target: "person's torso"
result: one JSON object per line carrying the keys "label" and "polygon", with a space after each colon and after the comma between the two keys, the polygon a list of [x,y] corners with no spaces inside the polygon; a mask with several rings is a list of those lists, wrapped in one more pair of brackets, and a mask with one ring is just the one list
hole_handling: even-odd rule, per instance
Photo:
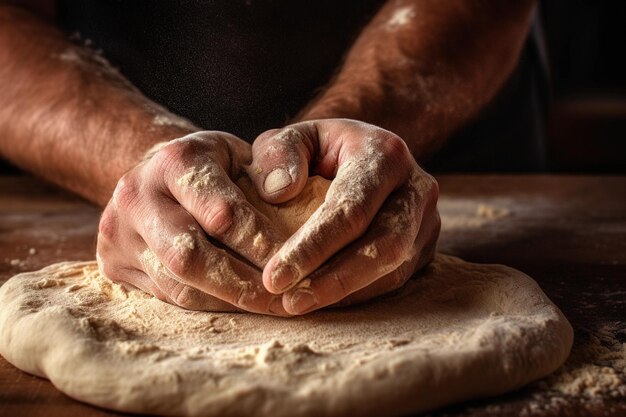
{"label": "person's torso", "polygon": [[[58,0],[59,22],[64,29],[102,52],[115,67],[148,97],[205,129],[228,131],[250,142],[260,133],[268,129],[280,127],[296,114],[329,82],[358,33],[383,4],[385,0],[203,0]],[[541,127],[542,105],[545,101],[545,72],[539,54],[540,38],[534,30],[523,50],[518,67],[493,103],[484,110],[480,117],[450,139],[444,149],[425,167],[438,171],[524,171],[545,169]]]}
{"label": "person's torso", "polygon": [[93,47],[102,50],[106,58],[149,98],[206,129],[224,130],[250,141],[264,130],[281,126],[298,112],[329,81],[355,37],[384,1],[378,0],[316,0],[222,0],[200,1],[140,0],[60,0],[58,8],[59,23],[68,33],[77,35]]}

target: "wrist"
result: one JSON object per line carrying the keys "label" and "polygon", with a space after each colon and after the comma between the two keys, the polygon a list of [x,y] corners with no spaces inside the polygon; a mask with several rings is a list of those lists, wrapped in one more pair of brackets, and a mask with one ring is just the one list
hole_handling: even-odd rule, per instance
{"label": "wrist", "polygon": [[294,123],[304,121],[335,118],[344,118],[364,121],[372,123],[371,118],[366,114],[356,91],[342,92],[331,86],[324,92],[313,100],[299,112],[292,122]]}

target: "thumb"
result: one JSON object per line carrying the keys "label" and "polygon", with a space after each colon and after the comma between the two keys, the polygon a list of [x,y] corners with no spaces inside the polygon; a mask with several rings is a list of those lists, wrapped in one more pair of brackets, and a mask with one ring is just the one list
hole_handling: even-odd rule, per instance
{"label": "thumb", "polygon": [[252,146],[252,154],[253,160],[248,173],[253,182],[260,197],[268,203],[281,203],[289,200],[298,195],[304,187],[308,178],[309,166],[311,155],[311,149],[307,144],[311,142],[307,139],[308,134],[306,126],[294,125],[286,128],[269,130],[257,137]]}

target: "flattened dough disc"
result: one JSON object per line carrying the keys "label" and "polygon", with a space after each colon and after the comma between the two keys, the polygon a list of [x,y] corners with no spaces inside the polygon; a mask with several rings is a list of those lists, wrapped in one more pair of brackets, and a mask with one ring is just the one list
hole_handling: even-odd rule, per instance
{"label": "flattened dough disc", "polygon": [[433,264],[396,294],[361,306],[325,311],[290,319],[242,314],[191,312],[162,302],[140,292],[126,290],[100,276],[95,263],[62,263],[11,278],[0,290],[0,354],[21,370],[50,379],[58,389],[81,401],[117,410],[168,415],[213,416],[354,416],[395,415],[426,410],[470,398],[499,394],[519,387],[556,369],[567,358],[572,342],[572,330],[568,322],[530,277],[505,266],[471,264],[449,256],[438,255]]}

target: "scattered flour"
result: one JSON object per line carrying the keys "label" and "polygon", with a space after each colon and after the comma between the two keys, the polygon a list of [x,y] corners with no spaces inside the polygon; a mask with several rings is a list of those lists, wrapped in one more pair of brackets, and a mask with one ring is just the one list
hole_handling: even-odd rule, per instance
{"label": "scattered flour", "polygon": [[154,116],[152,123],[155,126],[174,126],[182,128],[192,130],[196,128],[191,121],[182,117],[173,114],[168,112],[162,112]]}
{"label": "scattered flour", "polygon": [[75,49],[68,49],[57,55],[58,59],[59,59],[65,62],[76,64],[84,64],[83,60],[80,55],[79,55]]}
{"label": "scattered flour", "polygon": [[370,258],[374,259],[378,257],[378,250],[375,244],[373,243],[372,243],[360,249],[358,253],[367,257]]}
{"label": "scattered flour", "polygon": [[140,256],[140,260],[143,266],[145,271],[152,275],[168,275],[172,274],[168,271],[166,269],[153,251],[149,249],[145,249]]}
{"label": "scattered flour", "polygon": [[173,241],[173,245],[179,253],[186,253],[195,249],[195,245],[194,239],[191,234],[187,233],[183,233],[174,237]]}
{"label": "scattered flour", "polygon": [[177,181],[177,185],[189,187],[197,192],[210,187],[215,187],[217,174],[216,172],[216,168],[211,165],[206,165],[198,169],[196,166],[191,168],[182,176]]}
{"label": "scattered flour", "polygon": [[449,200],[441,199],[439,203],[442,224],[442,228],[446,230],[468,229],[485,227],[494,222],[503,220],[513,215],[513,211],[508,207],[498,204],[481,203],[473,200]]}
{"label": "scattered flour", "polygon": [[618,322],[604,325],[593,331],[581,331],[576,334],[574,347],[570,356],[562,367],[552,374],[543,379],[529,385],[518,394],[507,398],[497,399],[482,407],[470,406],[461,411],[450,414],[443,412],[434,415],[441,417],[449,416],[460,417],[489,416],[552,417],[565,416],[609,416],[620,417],[626,414],[626,343],[622,340],[626,335],[626,322]]}
{"label": "scattered flour", "polygon": [[252,243],[253,247],[258,248],[260,248],[266,246],[267,244],[265,241],[265,239],[262,233],[257,233],[254,237],[252,241]]}
{"label": "scattered flour", "polygon": [[229,201],[233,201],[241,197],[241,192],[231,183],[226,174],[220,166],[214,163],[204,165],[199,168],[195,166],[188,169],[176,182],[179,186],[189,188],[198,193],[205,193],[219,196]]}
{"label": "scattered flour", "polygon": [[476,211],[476,215],[479,217],[489,219],[499,219],[510,215],[510,210],[506,208],[500,207],[496,207],[485,204],[479,204]]}
{"label": "scattered flour", "polygon": [[626,336],[626,327],[623,322],[610,325],[605,325],[596,331],[580,335],[583,340],[573,351],[571,356],[563,367],[540,383],[542,388],[565,395],[574,396],[593,397],[600,396],[626,398],[626,343],[619,340],[616,336],[619,329],[623,332],[622,337]]}
{"label": "scattered flour", "polygon": [[389,31],[407,25],[415,16],[415,9],[411,6],[406,6],[398,8],[394,11],[391,17],[387,22],[386,27]]}

